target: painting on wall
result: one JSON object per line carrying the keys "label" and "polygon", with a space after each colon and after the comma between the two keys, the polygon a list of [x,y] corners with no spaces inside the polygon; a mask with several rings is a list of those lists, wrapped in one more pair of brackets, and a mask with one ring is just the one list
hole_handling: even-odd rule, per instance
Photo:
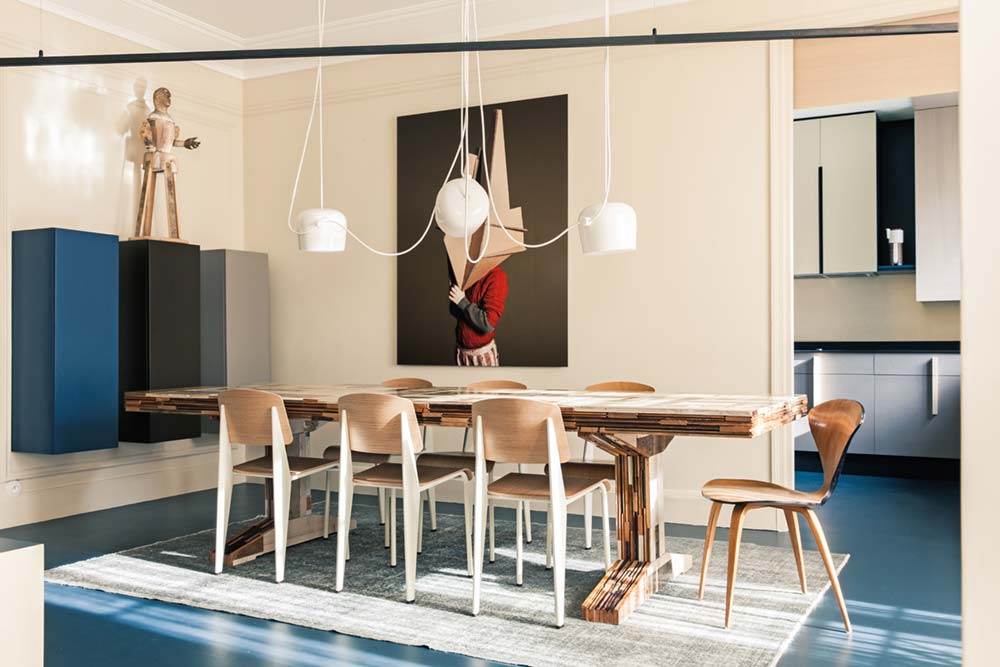
{"label": "painting on wall", "polygon": [[[567,366],[567,236],[545,247],[525,250],[518,242],[530,244],[552,239],[568,225],[568,102],[565,95],[486,105],[484,133],[477,108],[470,109],[469,151],[472,176],[491,193],[495,208],[484,225],[469,237],[468,248],[464,238],[446,236],[434,225],[428,240],[397,260],[397,364],[405,365],[512,366],[557,367]],[[397,117],[397,245],[406,248],[424,231],[458,144],[460,111],[451,110]],[[457,162],[450,178],[460,177],[460,166]]]}

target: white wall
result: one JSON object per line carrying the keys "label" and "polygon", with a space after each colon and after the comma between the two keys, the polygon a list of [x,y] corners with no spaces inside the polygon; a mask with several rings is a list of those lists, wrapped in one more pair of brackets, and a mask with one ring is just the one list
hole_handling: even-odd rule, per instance
{"label": "white wall", "polygon": [[[204,142],[199,150],[181,155],[178,191],[182,236],[204,248],[243,248],[243,130],[241,82],[195,64],[0,69],[0,236],[2,240],[2,287],[0,412],[3,424],[0,461],[0,527],[113,506],[204,488],[213,484],[215,452],[190,441],[156,445],[122,444],[118,449],[59,456],[19,454],[10,452],[9,405],[10,231],[53,226],[127,236],[133,235],[138,186],[136,157],[141,157],[141,144],[135,134],[156,87],[165,86],[173,91],[172,113],[186,136],[197,135]],[[143,47],[46,13],[45,22],[45,51],[52,54],[143,50]],[[29,55],[37,52],[38,11],[14,0],[0,0],[0,47],[6,55]],[[15,480],[21,481],[21,496],[10,496],[6,484]],[[157,228],[165,235],[161,200]]]}
{"label": "white wall", "polygon": [[996,472],[1000,467],[1000,451],[993,412],[996,408],[1000,360],[996,350],[1000,325],[1000,265],[995,258],[1000,242],[1000,205],[995,192],[1000,173],[995,159],[1000,152],[1000,129],[997,125],[997,110],[1000,106],[1000,50],[997,45],[996,30],[1000,23],[1000,4],[992,0],[963,0],[961,5],[962,69],[960,110],[962,191],[963,294],[962,325],[962,464],[961,474],[963,663],[969,667],[996,665],[996,602],[1000,597],[1000,570],[996,567],[1000,544],[996,512]]}

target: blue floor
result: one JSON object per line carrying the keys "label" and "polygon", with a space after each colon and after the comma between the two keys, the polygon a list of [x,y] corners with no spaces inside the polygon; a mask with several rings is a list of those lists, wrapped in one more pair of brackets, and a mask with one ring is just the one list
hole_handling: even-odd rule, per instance
{"label": "blue floor", "polygon": [[[779,665],[960,665],[959,491],[957,483],[843,476],[834,498],[819,512],[832,550],[853,556],[840,577],[854,625],[853,637],[845,636],[836,602],[828,593],[790,645]],[[349,665],[388,667],[403,665],[476,666],[496,663],[227,614],[73,588],[46,585],[46,665],[53,667],[123,666],[306,667]],[[0,531],[0,536],[45,543],[47,568],[211,527],[214,523],[215,492],[202,492]],[[261,487],[242,485],[234,491],[232,520],[256,516],[262,507]],[[787,536],[763,531],[746,531],[745,541],[787,546]],[[821,486],[822,474],[799,472],[796,486],[805,489]],[[673,535],[701,537],[704,529],[688,526],[670,526]],[[805,548],[814,548],[811,538],[805,537]]]}

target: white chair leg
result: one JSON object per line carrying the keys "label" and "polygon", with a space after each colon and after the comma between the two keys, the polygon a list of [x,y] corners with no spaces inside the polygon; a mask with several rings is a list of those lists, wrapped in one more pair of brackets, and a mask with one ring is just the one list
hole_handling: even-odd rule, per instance
{"label": "white chair leg", "polygon": [[423,539],[424,507],[424,498],[423,494],[418,494],[419,498],[418,503],[417,530],[417,553],[422,555]]}
{"label": "white chair leg", "polygon": [[522,526],[524,513],[523,501],[518,500],[516,507],[516,519],[515,523],[516,537],[516,583],[519,587],[523,585],[523,540],[522,536],[523,530]]}
{"label": "white chair leg", "polygon": [[593,498],[591,493],[588,493],[584,499],[584,548],[588,550],[592,548],[592,535],[593,513]]}
{"label": "white chair leg", "polygon": [[215,553],[215,574],[221,574],[224,566],[225,548],[231,503],[232,487],[232,469],[227,462],[228,472],[220,469],[219,482],[217,493],[217,511]]}
{"label": "white chair leg", "polygon": [[329,536],[330,503],[330,475],[331,471],[329,469],[324,473],[325,481],[324,515],[323,532],[323,539],[327,540]]}
{"label": "white chair leg", "polygon": [[415,601],[415,587],[418,539],[417,539],[419,515],[420,492],[418,486],[413,485],[402,490],[403,496],[404,546],[405,590],[405,601],[410,602]]}
{"label": "white chair leg", "polygon": [[666,522],[661,520],[658,525],[658,532],[659,550],[656,556],[661,556],[666,553],[666,533],[665,528]]}
{"label": "white chair leg", "polygon": [[350,536],[351,518],[353,514],[353,481],[351,486],[352,492],[346,495],[343,501],[347,503],[347,512],[348,520],[345,525],[344,529],[346,545],[345,550],[345,558],[347,562],[351,559]]}
{"label": "white chair leg", "polygon": [[379,524],[384,525],[386,521],[385,494],[385,489],[381,487],[377,487],[378,508],[379,516]]}
{"label": "white chair leg", "polygon": [[[489,519],[489,562],[491,563],[495,562],[495,539],[494,535],[495,517],[495,503],[493,500],[487,499]],[[493,474],[491,471],[488,476],[488,480],[491,485],[493,481]]]}
{"label": "white chair leg", "polygon": [[561,628],[564,624],[566,547],[566,531],[567,509],[564,503],[561,507],[554,507],[553,536],[555,610],[556,626]]}
{"label": "white chair leg", "polygon": [[472,615],[478,615],[480,608],[481,584],[486,536],[486,530],[487,498],[485,493],[481,493],[476,496],[474,504],[474,543],[473,566],[473,590]]}
{"label": "white chair leg", "polygon": [[[530,501],[523,501],[523,509],[525,526],[526,542],[530,543],[532,542],[531,523],[531,516]],[[517,469],[518,473],[523,473],[523,465],[518,463]]]}
{"label": "white chair leg", "polygon": [[353,493],[353,484],[345,473],[341,471],[338,495],[337,549],[337,556],[335,586],[335,591],[339,592],[343,590],[346,561],[347,542],[348,532],[347,528],[350,524],[351,518],[351,504],[348,500]]}
{"label": "white chair leg", "polygon": [[474,575],[473,562],[472,527],[473,500],[474,492],[474,485],[473,481],[469,480],[464,483],[464,505],[465,535],[467,562],[467,572],[470,577]]}
{"label": "white chair leg", "polygon": [[397,491],[395,487],[390,490],[390,500],[389,507],[390,511],[388,523],[390,532],[390,566],[395,568],[397,565],[397,537],[396,514],[396,503]]}
{"label": "white chair leg", "polygon": [[276,571],[275,582],[279,583],[284,582],[285,564],[291,495],[291,476],[274,476],[273,481],[274,506],[275,554]]}
{"label": "white chair leg", "polygon": [[553,565],[552,544],[552,527],[553,515],[551,502],[547,507],[546,536],[546,569],[552,569]]}
{"label": "white chair leg", "polygon": [[602,499],[602,528],[605,564],[606,571],[611,568],[610,528],[609,513],[609,505],[608,492],[605,486],[600,487]]}
{"label": "white chair leg", "polygon": [[384,505],[383,510],[384,540],[384,548],[389,549],[391,544],[389,515],[390,509],[390,495],[387,491],[387,489],[382,488]]}
{"label": "white chair leg", "polygon": [[434,488],[432,488],[427,491],[430,516],[430,521],[431,531],[433,532],[437,530],[436,501],[436,492]]}

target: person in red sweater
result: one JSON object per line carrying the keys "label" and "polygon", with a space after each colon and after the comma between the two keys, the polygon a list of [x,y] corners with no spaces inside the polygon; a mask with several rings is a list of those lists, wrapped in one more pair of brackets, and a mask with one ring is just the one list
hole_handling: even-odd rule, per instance
{"label": "person in red sweater", "polygon": [[449,294],[450,303],[449,308],[452,316],[456,318],[456,364],[460,366],[499,366],[499,355],[495,339],[497,325],[503,314],[508,290],[508,280],[505,272],[498,265],[469,287],[468,292],[464,292],[455,283],[451,286]]}

